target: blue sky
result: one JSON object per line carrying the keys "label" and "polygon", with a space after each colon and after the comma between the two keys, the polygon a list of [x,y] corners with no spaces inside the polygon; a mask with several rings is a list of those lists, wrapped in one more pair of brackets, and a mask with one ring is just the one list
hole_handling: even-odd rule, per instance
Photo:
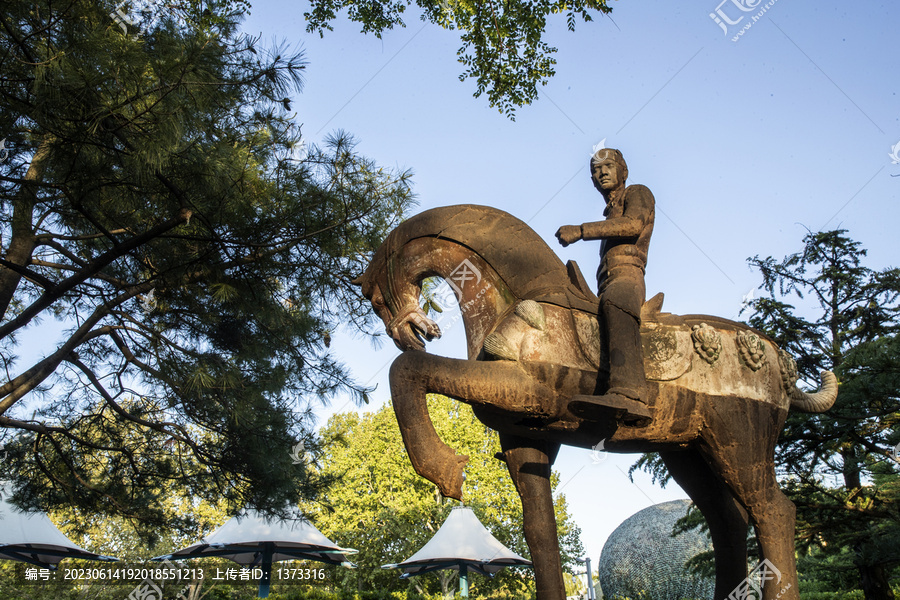
{"label": "blue sky", "polygon": [[[742,297],[761,283],[745,260],[756,254],[779,257],[798,250],[805,231],[842,226],[868,249],[871,268],[896,267],[898,207],[900,164],[892,164],[891,150],[900,140],[899,55],[896,42],[900,3],[873,1],[862,6],[828,0],[777,0],[734,42],[732,36],[766,5],[744,14],[731,2],[666,3],[616,0],[611,19],[601,17],[569,34],[562,17],[550,23],[549,42],[559,48],[557,72],[534,105],[520,109],[515,123],[488,107],[486,98],[473,98],[474,82],[459,82],[458,33],[423,24],[412,12],[405,28],[386,33],[382,40],[360,34],[358,26],[340,18],[324,38],[304,32],[306,3],[256,2],[244,30],[304,47],[309,62],[304,93],[292,103],[304,132],[313,143],[340,127],[359,138],[359,150],[384,165],[413,168],[420,210],[457,203],[486,204],[506,210],[528,222],[565,260],[575,259],[587,275],[596,270],[598,244],[581,242],[563,250],[552,237],[559,225],[601,219],[602,199],[589,182],[588,160],[592,147],[600,142],[622,150],[630,168],[629,183],[647,184],[657,199],[657,216],[646,277],[648,297],[663,290],[666,311],[737,317]],[[627,517],[648,505],[687,496],[674,484],[663,490],[641,475],[632,484],[624,474],[637,455],[610,456],[597,463],[587,450],[567,448],[557,460],[562,486],[590,556],[595,562],[609,533]],[[337,334],[333,346],[361,381],[379,385],[372,405],[388,402],[387,367],[398,352],[387,342],[378,351],[356,337]],[[464,356],[460,326],[428,349],[447,356]],[[726,35],[709,15],[718,8],[732,20],[747,16]],[[320,418],[339,410],[357,410],[346,398],[338,398]]]}

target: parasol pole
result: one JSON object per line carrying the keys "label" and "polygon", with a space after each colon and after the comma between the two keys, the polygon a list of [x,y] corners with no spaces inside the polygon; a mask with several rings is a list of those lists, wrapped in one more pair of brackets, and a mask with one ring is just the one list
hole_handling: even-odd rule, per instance
{"label": "parasol pole", "polygon": [[259,581],[258,594],[258,598],[266,598],[269,596],[271,579],[272,564],[272,560],[274,552],[274,544],[269,543],[265,543],[262,555],[262,561],[261,565],[262,569],[262,574]]}
{"label": "parasol pole", "polygon": [[467,567],[465,563],[461,563],[459,567],[459,583],[460,595],[464,598],[468,598],[468,576]]}
{"label": "parasol pole", "polygon": [[[466,563],[461,563],[459,567],[459,578],[460,582],[459,587],[461,597],[468,598],[468,575]],[[464,485],[465,485],[466,477],[465,469],[463,470],[462,477],[461,492]],[[460,506],[465,506],[464,502],[460,499]]]}

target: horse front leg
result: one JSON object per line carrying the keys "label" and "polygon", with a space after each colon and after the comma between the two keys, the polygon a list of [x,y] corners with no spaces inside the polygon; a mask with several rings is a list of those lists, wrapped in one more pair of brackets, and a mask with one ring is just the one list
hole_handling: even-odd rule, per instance
{"label": "horse front leg", "polygon": [[526,415],[547,415],[555,410],[556,398],[551,391],[538,384],[514,362],[482,362],[442,357],[418,351],[408,351],[400,355],[390,367],[390,381],[392,400],[402,437],[413,466],[417,473],[437,485],[444,496],[462,500],[463,470],[469,456],[459,455],[442,441],[436,432],[427,410],[426,393],[436,393],[446,395],[475,406],[490,407]]}
{"label": "horse front leg", "polygon": [[551,467],[559,448],[559,444],[538,440],[531,440],[501,433],[500,441],[503,451],[502,455],[522,502],[525,538],[530,550],[535,573],[538,600],[565,600],[565,592],[551,486]]}

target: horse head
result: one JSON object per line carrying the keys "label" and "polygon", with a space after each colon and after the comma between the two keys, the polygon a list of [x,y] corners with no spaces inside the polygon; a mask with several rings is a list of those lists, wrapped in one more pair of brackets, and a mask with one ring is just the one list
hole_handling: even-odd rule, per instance
{"label": "horse head", "polygon": [[419,305],[420,281],[402,277],[399,271],[402,267],[396,259],[397,248],[391,239],[392,233],[378,251],[363,275],[350,282],[361,287],[362,294],[371,304],[375,313],[384,323],[386,332],[401,351],[414,350],[424,350],[426,341],[430,341],[441,336],[440,328],[424,311]]}

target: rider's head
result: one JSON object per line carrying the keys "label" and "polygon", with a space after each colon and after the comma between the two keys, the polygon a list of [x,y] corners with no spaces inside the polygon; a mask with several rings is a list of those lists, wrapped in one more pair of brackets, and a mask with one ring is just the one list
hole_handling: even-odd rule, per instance
{"label": "rider's head", "polygon": [[590,171],[593,184],[605,197],[612,192],[624,186],[628,176],[628,169],[621,152],[616,149],[603,148],[594,153],[590,160]]}

